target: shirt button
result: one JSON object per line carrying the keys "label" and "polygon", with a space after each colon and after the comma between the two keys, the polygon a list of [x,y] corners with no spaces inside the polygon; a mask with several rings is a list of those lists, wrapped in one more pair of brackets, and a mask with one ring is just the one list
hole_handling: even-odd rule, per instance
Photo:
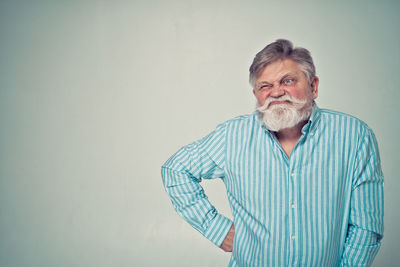
{"label": "shirt button", "polygon": [[295,173],[291,173],[291,177],[295,178],[293,177],[295,177]]}
{"label": "shirt button", "polygon": [[293,240],[297,239],[296,238],[295,234],[294,236],[293,234],[291,238],[293,239],[291,240]]}
{"label": "shirt button", "polygon": [[295,208],[295,204],[291,204],[291,208]]}

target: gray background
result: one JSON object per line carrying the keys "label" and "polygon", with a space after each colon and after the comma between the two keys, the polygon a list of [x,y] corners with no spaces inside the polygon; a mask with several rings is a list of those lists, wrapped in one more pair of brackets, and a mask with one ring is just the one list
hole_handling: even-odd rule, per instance
{"label": "gray background", "polygon": [[[193,229],[176,214],[162,186],[160,171],[161,164],[180,147],[206,135],[219,123],[238,115],[252,113],[255,103],[247,81],[248,68],[256,52],[277,38],[287,38],[312,52],[320,79],[319,106],[342,111],[359,117],[373,128],[379,143],[385,178],[385,236],[374,266],[396,266],[400,260],[398,250],[399,232],[399,180],[397,174],[399,142],[399,79],[400,3],[394,1],[170,1],[0,1],[0,266],[226,266],[230,255],[223,252]],[[222,213],[231,217],[222,181],[215,180],[203,183],[208,195]]]}

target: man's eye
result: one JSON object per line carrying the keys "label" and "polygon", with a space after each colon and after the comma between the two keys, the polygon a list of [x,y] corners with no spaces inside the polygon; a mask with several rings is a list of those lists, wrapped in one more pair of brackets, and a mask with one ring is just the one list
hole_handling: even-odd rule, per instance
{"label": "man's eye", "polygon": [[293,83],[295,81],[292,79],[285,79],[284,83],[287,85],[289,85]]}
{"label": "man's eye", "polygon": [[259,87],[259,90],[262,91],[269,89],[271,87],[268,85],[263,85]]}

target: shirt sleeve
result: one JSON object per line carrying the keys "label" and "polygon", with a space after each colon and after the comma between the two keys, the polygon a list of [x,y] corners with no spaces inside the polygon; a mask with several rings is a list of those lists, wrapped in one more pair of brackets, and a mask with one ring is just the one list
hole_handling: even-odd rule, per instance
{"label": "shirt sleeve", "polygon": [[383,236],[383,225],[384,201],[383,188],[384,184],[383,179],[378,148],[375,136],[369,128],[360,143],[356,160],[355,173],[353,183],[348,231],[346,239],[344,251],[342,257],[341,266],[370,266],[378,251],[381,245],[381,240]]}
{"label": "shirt sleeve", "polygon": [[197,230],[216,245],[220,247],[232,225],[232,221],[224,216],[218,213],[214,206],[210,203],[200,183],[202,179],[223,178],[225,175],[224,171],[225,151],[225,140],[226,124],[221,124],[210,134],[202,139],[183,147],[170,158],[166,162],[161,168],[161,172],[165,189],[169,196],[176,211]]}

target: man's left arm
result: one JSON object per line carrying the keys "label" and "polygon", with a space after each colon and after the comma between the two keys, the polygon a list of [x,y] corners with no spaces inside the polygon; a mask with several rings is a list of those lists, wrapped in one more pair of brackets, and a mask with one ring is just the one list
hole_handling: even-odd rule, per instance
{"label": "man's left arm", "polygon": [[358,149],[353,182],[349,223],[345,246],[340,266],[370,266],[380,247],[383,234],[384,197],[383,192],[383,174],[381,168],[379,153],[376,139],[372,131],[368,127]]}

